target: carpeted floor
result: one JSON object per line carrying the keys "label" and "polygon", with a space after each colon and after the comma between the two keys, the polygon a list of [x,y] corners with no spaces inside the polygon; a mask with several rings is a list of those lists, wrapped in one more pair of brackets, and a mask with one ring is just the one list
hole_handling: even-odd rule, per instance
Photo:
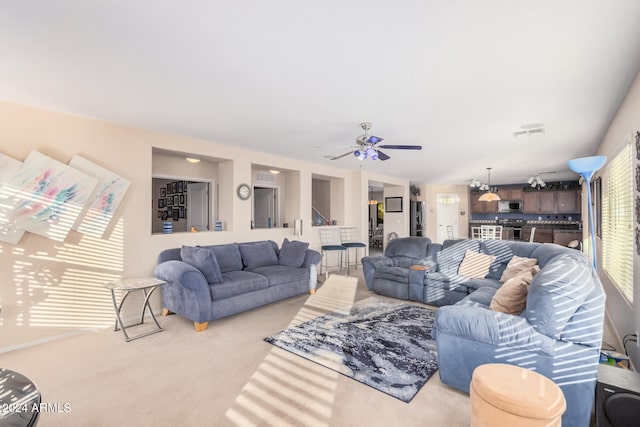
{"label": "carpeted floor", "polygon": [[[431,333],[435,312],[427,308],[396,301],[389,301],[374,296],[355,303],[351,308],[332,312],[265,338],[265,341],[347,376],[408,403],[437,369],[437,357],[435,345]],[[336,276],[332,276],[329,280],[334,280]]]}
{"label": "carpeted floor", "polygon": [[[0,366],[20,372],[36,382],[43,395],[44,403],[70,404],[70,411],[42,413],[38,425],[43,427],[72,426],[301,426],[469,426],[469,395],[442,385],[437,371],[408,404],[328,369],[264,342],[264,337],[371,296],[362,279],[362,269],[350,273],[359,280],[340,280],[320,287],[315,296],[302,295],[211,323],[205,332],[195,334],[192,323],[176,315],[158,319],[166,331],[126,343],[121,333],[107,329],[73,336],[24,349],[0,354]],[[605,338],[614,339],[605,327]]]}

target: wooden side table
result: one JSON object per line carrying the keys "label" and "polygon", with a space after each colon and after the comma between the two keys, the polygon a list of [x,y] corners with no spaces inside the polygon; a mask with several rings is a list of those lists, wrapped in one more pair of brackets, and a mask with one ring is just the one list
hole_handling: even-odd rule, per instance
{"label": "wooden side table", "polygon": [[423,294],[424,292],[424,276],[427,272],[430,267],[426,265],[411,265],[409,272],[409,300],[422,302],[424,298]]}
{"label": "wooden side table", "polygon": [[[114,331],[122,330],[127,342],[155,333],[159,332],[163,330],[159,324],[153,312],[149,303],[150,297],[155,290],[167,282],[153,277],[146,277],[144,278],[137,278],[121,279],[104,284],[106,288],[110,289],[116,316]],[[144,301],[141,309],[140,322],[128,325],[124,325],[121,316],[122,307],[129,294],[136,291],[142,291],[144,295]],[[125,329],[144,324],[145,309],[147,310],[156,326],[156,328],[146,332],[133,336],[128,335]],[[118,304],[115,294],[116,289],[125,292]]]}

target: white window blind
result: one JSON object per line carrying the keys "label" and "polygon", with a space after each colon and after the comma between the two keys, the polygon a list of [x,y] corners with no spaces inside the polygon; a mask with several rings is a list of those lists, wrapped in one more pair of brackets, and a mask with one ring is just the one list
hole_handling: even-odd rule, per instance
{"label": "white window blind", "polygon": [[611,161],[607,169],[607,190],[603,196],[602,236],[603,242],[603,267],[605,272],[629,302],[633,303],[633,254],[634,246],[633,223],[633,173],[631,144],[626,144],[622,151]]}

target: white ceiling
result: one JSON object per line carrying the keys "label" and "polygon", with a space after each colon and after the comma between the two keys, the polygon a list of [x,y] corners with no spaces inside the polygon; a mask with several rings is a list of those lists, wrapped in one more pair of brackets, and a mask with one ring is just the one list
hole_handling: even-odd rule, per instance
{"label": "white ceiling", "polygon": [[[557,171],[543,176],[546,182],[577,177],[567,169],[567,159],[593,154],[640,67],[640,2],[636,0],[493,0],[479,1],[281,0],[211,1],[201,0],[69,1],[0,0],[0,99],[140,127],[176,133],[350,169],[374,170],[420,183],[461,183],[476,177],[486,181],[486,167],[492,167],[492,183],[524,182],[533,173]],[[389,161],[360,161],[350,155],[332,162],[323,156],[343,154],[361,133],[359,122],[373,122],[372,133],[385,138],[384,144],[423,144],[422,152],[387,150]],[[545,123],[544,135],[512,137],[512,133],[527,123]]]}

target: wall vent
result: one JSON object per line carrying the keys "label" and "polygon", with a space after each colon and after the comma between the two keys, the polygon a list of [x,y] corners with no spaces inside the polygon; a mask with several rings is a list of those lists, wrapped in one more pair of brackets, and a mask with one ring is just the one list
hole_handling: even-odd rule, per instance
{"label": "wall vent", "polygon": [[275,175],[274,175],[269,172],[258,172],[256,176],[256,181],[258,182],[274,184],[276,183],[276,179]]}

